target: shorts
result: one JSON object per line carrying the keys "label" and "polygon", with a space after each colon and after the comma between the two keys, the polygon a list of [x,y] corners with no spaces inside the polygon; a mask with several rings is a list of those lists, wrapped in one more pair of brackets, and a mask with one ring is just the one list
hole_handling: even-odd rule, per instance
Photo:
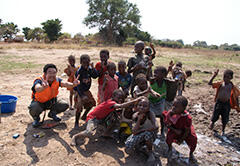
{"label": "shorts", "polygon": [[96,106],[96,102],[93,96],[89,90],[87,91],[85,91],[84,94],[88,99],[84,101],[82,101],[82,97],[80,97],[78,93],[75,90],[74,93],[75,97],[74,95],[75,106],[74,107],[80,110],[82,110],[84,106],[85,109],[90,109],[95,106]]}
{"label": "shorts", "polygon": [[125,143],[126,149],[125,148],[126,153],[131,154],[143,143],[147,141],[152,143],[154,142],[156,138],[156,134],[155,132],[145,131],[136,135],[133,135],[133,134],[128,137]]}
{"label": "shorts", "polygon": [[222,124],[225,125],[228,123],[229,119],[229,115],[231,108],[229,100],[228,102],[224,102],[218,101],[215,104],[214,111],[212,117],[212,119],[211,119],[214,124],[217,120],[218,120],[220,115],[221,115],[222,120]]}
{"label": "shorts", "polygon": [[162,114],[163,110],[164,112],[165,106],[165,99],[161,99],[159,102],[155,103],[154,104],[150,102],[150,111],[154,112],[157,118],[158,117],[162,116]]}
{"label": "shorts", "polygon": [[90,119],[87,121],[87,125],[85,130],[83,132],[85,136],[90,137],[96,137],[96,138],[100,136],[101,136],[104,131],[104,127],[100,125],[99,126],[98,120],[94,118],[95,119]]}

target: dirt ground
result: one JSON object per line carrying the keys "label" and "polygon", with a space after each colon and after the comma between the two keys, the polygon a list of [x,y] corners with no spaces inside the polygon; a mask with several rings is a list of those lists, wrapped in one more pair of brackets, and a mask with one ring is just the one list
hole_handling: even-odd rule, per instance
{"label": "dirt ground", "polygon": [[[28,68],[22,67],[10,67],[5,70],[0,71],[0,93],[3,94],[13,95],[18,97],[16,112],[12,114],[2,114],[0,126],[0,165],[5,166],[18,165],[16,166],[35,165],[45,166],[52,165],[74,166],[97,165],[144,165],[146,164],[142,158],[138,156],[129,157],[124,151],[123,145],[118,145],[112,140],[108,140],[101,138],[94,140],[88,140],[82,145],[75,147],[70,147],[70,142],[72,135],[84,129],[84,122],[81,120],[81,126],[78,130],[74,129],[74,111],[69,110],[59,115],[62,119],[61,124],[51,129],[36,129],[31,126],[32,120],[27,108],[31,101],[31,88],[34,78],[42,74],[42,68],[47,63],[52,63],[56,64],[59,70],[57,75],[67,81],[67,77],[63,75],[63,71],[67,63],[67,56],[71,54],[75,55],[77,59],[77,65],[79,65],[79,56],[84,53],[90,55],[92,61],[95,63],[99,60],[99,51],[103,48],[97,47],[90,47],[79,49],[34,49],[26,48],[18,49],[14,48],[10,49],[0,49],[0,59],[6,63],[16,62],[24,64],[34,64]],[[230,120],[226,130],[226,135],[227,141],[223,139],[219,136],[221,129],[221,121],[217,121],[214,132],[208,129],[214,105],[214,99],[215,91],[207,86],[207,81],[212,75],[208,73],[202,74],[203,78],[200,82],[195,79],[200,75],[196,72],[208,71],[212,72],[215,66],[198,66],[199,61],[195,61],[196,65],[189,65],[192,71],[196,71],[188,81],[184,95],[189,99],[189,105],[188,109],[191,114],[196,132],[200,135],[199,140],[200,143],[196,151],[198,163],[194,165],[240,165],[240,114],[233,110],[231,111]],[[200,56],[205,60],[209,54],[227,54],[225,53],[213,51],[209,53],[205,51],[177,50],[162,49],[158,48],[158,54],[153,63],[168,66],[165,62],[171,59],[184,59],[188,54],[192,54]],[[132,47],[121,48],[113,47],[109,47],[110,53],[110,60],[115,62],[121,59],[126,60],[131,56],[133,56]],[[236,76],[233,81],[239,85],[240,81],[238,76],[240,72],[239,61],[235,62],[227,62],[223,61],[222,64],[229,67],[236,66]],[[159,152],[162,165],[186,165],[182,162],[176,164],[168,162],[164,153]],[[69,92],[62,87],[58,97],[68,101]],[[95,98],[97,93],[97,81],[94,79],[91,90]],[[45,136],[41,138],[34,138],[33,133],[45,132]],[[176,146],[176,149],[184,153],[188,154],[188,149],[181,146]],[[197,110],[195,104],[201,104],[203,111]],[[11,138],[15,133],[19,133],[20,137],[16,139]],[[209,140],[215,140],[218,144],[209,143],[205,144]],[[165,151],[165,148],[159,147],[158,151]],[[50,122],[48,116],[45,123]]]}

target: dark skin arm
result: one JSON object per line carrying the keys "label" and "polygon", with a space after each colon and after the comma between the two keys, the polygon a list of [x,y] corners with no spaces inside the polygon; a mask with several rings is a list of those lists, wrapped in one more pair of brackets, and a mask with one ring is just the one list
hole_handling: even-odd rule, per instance
{"label": "dark skin arm", "polygon": [[154,59],[156,54],[156,51],[153,44],[151,43],[150,42],[150,46],[153,51],[152,56],[151,54],[151,59]]}
{"label": "dark skin arm", "polygon": [[144,114],[138,114],[138,118],[137,123],[134,127],[133,130],[132,129],[134,135],[138,134],[145,131],[153,131],[158,130],[159,126],[158,128],[158,124],[156,120],[155,115],[151,112],[149,112],[150,116],[151,124],[152,122],[152,127],[151,127],[147,129],[140,129],[139,131],[141,121],[145,118],[146,115]]}
{"label": "dark skin arm", "polygon": [[212,85],[213,83],[213,81],[218,74],[219,70],[218,68],[214,73],[212,77],[208,83],[208,85]]}
{"label": "dark skin arm", "polygon": [[115,104],[114,107],[115,109],[122,108],[126,108],[132,105],[133,104],[134,104],[139,101],[139,100],[145,98],[141,96],[142,97],[139,97],[133,100],[120,104]]}

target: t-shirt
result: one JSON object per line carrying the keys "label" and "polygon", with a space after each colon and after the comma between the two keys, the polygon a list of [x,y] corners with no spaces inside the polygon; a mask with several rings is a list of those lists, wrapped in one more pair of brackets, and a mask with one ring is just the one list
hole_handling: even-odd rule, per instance
{"label": "t-shirt", "polygon": [[104,92],[104,101],[106,101],[111,98],[114,91],[114,90],[118,89],[118,76],[114,75],[114,78],[113,78],[108,75],[105,76],[108,81],[107,81]]}
{"label": "t-shirt", "polygon": [[92,82],[91,78],[96,78],[98,77],[98,73],[95,68],[92,68],[90,67],[87,69],[80,67],[76,73],[75,72],[75,76],[76,78],[79,74],[80,75],[78,81],[79,79],[80,83],[76,88],[75,86],[74,90],[77,91],[80,96],[82,96],[84,92],[89,90],[91,86],[91,82]]}
{"label": "t-shirt", "polygon": [[128,65],[128,69],[130,69],[137,65],[137,64],[141,64],[142,63],[146,68],[146,69],[137,70],[133,72],[133,78],[134,80],[136,76],[141,73],[146,74],[147,70],[147,65],[146,59],[143,54],[139,55],[134,56],[136,57],[132,57],[128,60],[127,67]]}
{"label": "t-shirt", "polygon": [[149,96],[149,101],[154,104],[157,103],[163,99],[167,99],[166,98],[167,87],[165,82],[164,80],[161,87],[158,86],[158,85],[156,81],[154,83],[149,86],[156,92],[162,95],[163,93],[164,95],[159,98],[157,97],[153,97],[150,93]]}
{"label": "t-shirt", "polygon": [[114,105],[117,103],[111,99],[110,99],[106,101],[105,101],[97,106],[96,105],[95,109],[90,112],[87,116],[86,121],[88,121],[88,120],[96,118],[97,120],[101,120],[108,116],[109,114],[110,113],[114,111],[115,109],[114,110]]}
{"label": "t-shirt", "polygon": [[[99,75],[98,84],[101,85],[103,84],[104,76],[104,75],[107,71],[107,66],[104,66],[103,70],[102,67],[101,62],[97,62],[96,66],[95,64],[95,68],[99,73]],[[100,74],[100,72],[102,68],[102,72]]]}
{"label": "t-shirt", "polygon": [[124,76],[120,75],[120,74],[118,71],[116,74],[118,77],[118,81],[119,87],[120,87],[124,90],[129,88],[131,84],[132,80],[132,78],[131,74],[128,73]]}

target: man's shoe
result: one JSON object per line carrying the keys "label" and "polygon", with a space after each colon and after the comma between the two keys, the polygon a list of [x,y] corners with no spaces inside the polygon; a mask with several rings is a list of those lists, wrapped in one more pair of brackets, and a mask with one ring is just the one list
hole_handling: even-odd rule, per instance
{"label": "man's shoe", "polygon": [[57,122],[61,121],[61,118],[57,117],[55,113],[49,112],[48,117],[52,118],[53,120]]}
{"label": "man's shoe", "polygon": [[32,124],[33,127],[35,128],[41,125],[40,121],[39,123],[40,119],[41,118],[38,118],[34,120]]}

